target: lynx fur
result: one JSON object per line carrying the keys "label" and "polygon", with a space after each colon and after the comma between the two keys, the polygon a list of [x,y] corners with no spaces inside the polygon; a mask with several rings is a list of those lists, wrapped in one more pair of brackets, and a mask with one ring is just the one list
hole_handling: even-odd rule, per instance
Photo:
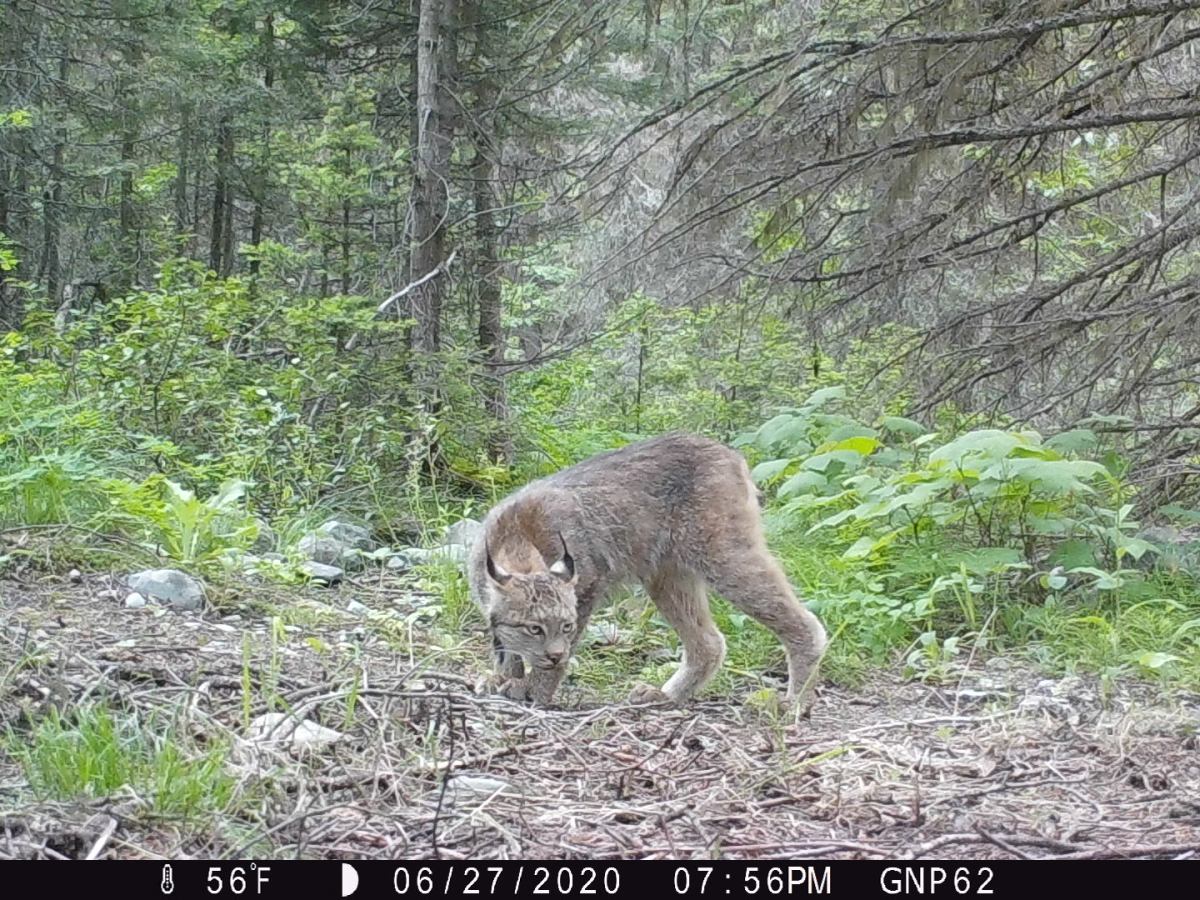
{"label": "lynx fur", "polygon": [[682,664],[660,689],[638,684],[630,696],[631,702],[683,702],[695,694],[716,672],[724,659],[725,642],[709,611],[709,587],[772,631],[785,647],[789,670],[788,702],[805,708],[827,639],[821,622],[797,599],[781,567],[767,549],[761,525],[759,496],[742,455],[714,440],[687,434],[670,434],[604,453],[525,486],[497,505],[485,519],[467,566],[471,595],[488,623],[495,657],[497,687],[508,696],[549,705],[595,608],[618,586],[640,582],[682,641]]}

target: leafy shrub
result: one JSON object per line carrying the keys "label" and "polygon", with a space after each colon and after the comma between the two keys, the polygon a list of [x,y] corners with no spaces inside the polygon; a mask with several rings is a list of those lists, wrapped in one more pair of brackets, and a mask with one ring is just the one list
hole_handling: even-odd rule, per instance
{"label": "leafy shrub", "polygon": [[[958,634],[1005,631],[1022,639],[1053,633],[1065,641],[1081,641],[1077,627],[1063,625],[1067,599],[1090,609],[1106,627],[1128,635],[1119,659],[1132,668],[1151,672],[1199,652],[1188,628],[1189,606],[1177,602],[1174,630],[1142,631],[1142,641],[1121,630],[1120,616],[1161,594],[1137,563],[1158,548],[1135,535],[1139,524],[1132,518],[1132,489],[1121,478],[1122,465],[1091,430],[1081,427],[1044,439],[1038,432],[985,428],[945,437],[906,417],[884,416],[870,426],[841,411],[847,391],[836,386],[822,389],[737,439],[753,460],[752,476],[769,492],[773,542],[831,629],[854,649],[831,648],[835,666],[850,665],[857,649],[874,659],[903,649],[907,670],[922,677],[943,677],[962,655]],[[1033,614],[1044,603],[1057,613]],[[1111,597],[1110,612],[1094,607]]]}

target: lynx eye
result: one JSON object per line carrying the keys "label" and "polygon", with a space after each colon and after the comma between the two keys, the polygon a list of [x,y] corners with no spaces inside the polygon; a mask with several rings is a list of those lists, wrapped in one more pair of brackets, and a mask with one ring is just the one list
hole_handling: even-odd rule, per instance
{"label": "lynx eye", "polygon": [[574,631],[575,627],[574,623],[567,622],[563,624],[562,629],[564,633],[569,633]]}
{"label": "lynx eye", "polygon": [[525,629],[530,635],[539,636],[544,634],[544,629],[539,625],[533,624],[525,625]]}

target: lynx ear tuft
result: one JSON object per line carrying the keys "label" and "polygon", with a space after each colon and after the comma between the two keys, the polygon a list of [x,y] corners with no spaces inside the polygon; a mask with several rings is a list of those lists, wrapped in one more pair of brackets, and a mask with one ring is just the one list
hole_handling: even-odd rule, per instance
{"label": "lynx ear tuft", "polygon": [[555,562],[549,567],[549,571],[562,581],[568,583],[572,583],[575,579],[575,563],[567,548],[565,540],[560,532],[560,539],[563,549],[563,554],[560,559]]}
{"label": "lynx ear tuft", "polygon": [[502,587],[507,585],[512,580],[512,574],[508,572],[496,563],[493,558],[489,547],[485,544],[486,569],[489,576],[492,580]]}

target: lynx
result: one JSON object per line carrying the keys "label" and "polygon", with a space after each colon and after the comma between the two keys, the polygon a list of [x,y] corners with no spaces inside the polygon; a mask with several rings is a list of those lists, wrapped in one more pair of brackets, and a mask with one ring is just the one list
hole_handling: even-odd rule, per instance
{"label": "lynx", "polygon": [[681,703],[695,694],[718,670],[725,655],[725,640],[712,619],[707,595],[709,586],[773,632],[785,646],[789,672],[787,699],[800,712],[806,705],[827,638],[822,624],[795,596],[783,571],[767,549],[761,524],[758,493],[742,455],[714,440],[687,434],[670,434],[604,453],[527,485],[496,506],[485,519],[467,565],[472,597],[489,624],[496,668],[495,685],[510,698],[550,704],[593,612],[617,586],[639,581],[682,641],[682,664],[660,689],[639,683],[629,696],[632,703]]}

